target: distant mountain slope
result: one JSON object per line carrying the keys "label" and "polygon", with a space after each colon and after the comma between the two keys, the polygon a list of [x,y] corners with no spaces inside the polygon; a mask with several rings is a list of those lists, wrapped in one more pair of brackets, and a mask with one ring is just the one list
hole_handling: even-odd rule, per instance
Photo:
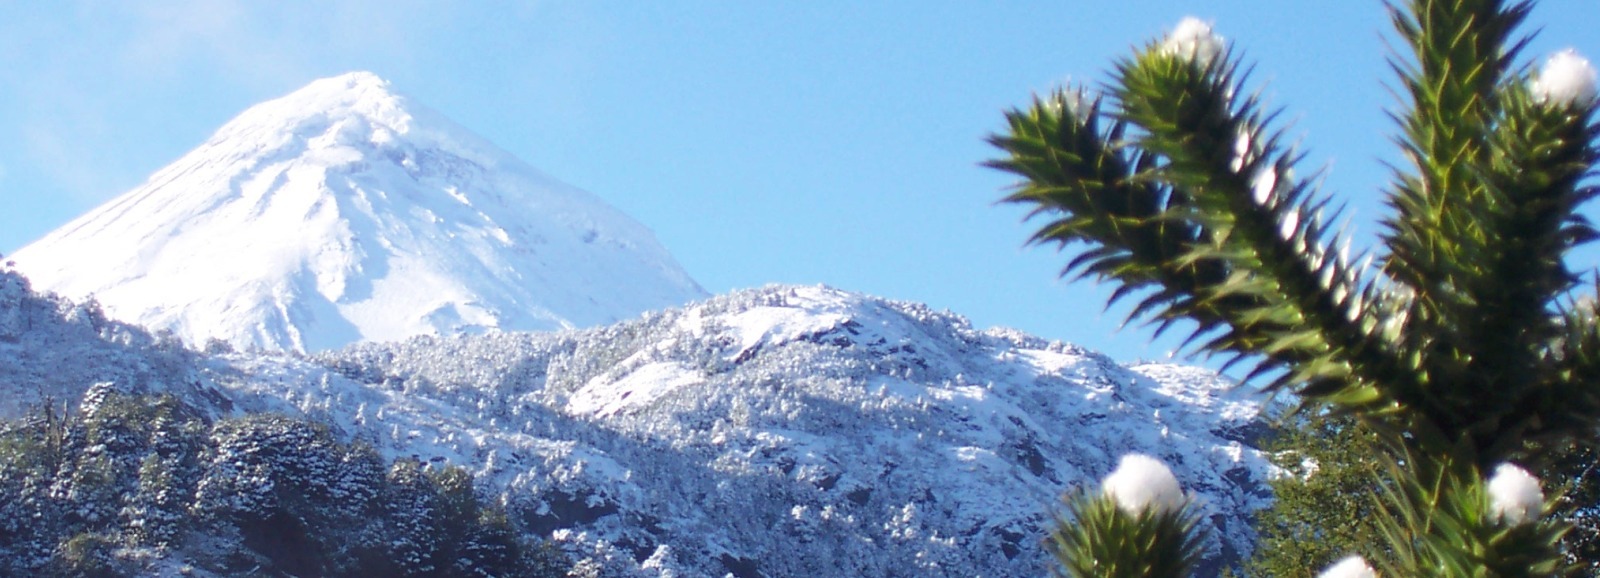
{"label": "distant mountain slope", "polygon": [[240,348],[322,350],[360,341],[396,340],[414,335],[501,330],[543,330],[600,325],[706,296],[646,228],[588,193],[557,182],[431,110],[391,91],[387,82],[369,73],[353,73],[317,81],[287,96],[252,107],[222,127],[210,140],[154,175],[146,183],[66,225],[10,256],[38,287],[80,300],[93,295],[111,317],[174,333],[192,345],[218,338]]}
{"label": "distant mountain slope", "polygon": [[[476,473],[484,490],[500,497],[522,531],[553,539],[597,576],[940,576],[1033,577],[1049,572],[1041,541],[1061,493],[1094,486],[1124,452],[1139,451],[1162,457],[1203,504],[1213,531],[1209,570],[1241,555],[1253,541],[1248,514],[1268,503],[1267,465],[1256,448],[1258,400],[1205,370],[1167,365],[1121,366],[1094,352],[1005,330],[977,331],[960,317],[915,305],[817,287],[770,287],[726,295],[607,326],[574,331],[415,338],[395,344],[363,344],[314,355],[160,353],[160,347],[140,345],[89,360],[124,367],[173,360],[129,381],[188,383],[178,393],[219,415],[274,412],[316,419],[393,457],[463,465]],[[0,347],[0,365],[25,381],[58,370],[85,377],[107,375],[42,349],[97,348],[108,340],[92,332],[59,329],[71,307],[58,307],[10,347]],[[0,299],[0,321],[12,316],[12,300]]]}
{"label": "distant mountain slope", "polygon": [[234,359],[216,379],[245,408],[304,411],[370,437],[380,448],[470,464],[495,487],[504,488],[523,522],[624,575],[675,569],[682,576],[1039,576],[1047,571],[1040,544],[1051,511],[1064,491],[1095,485],[1126,451],[1146,452],[1170,462],[1188,490],[1198,493],[1216,525],[1215,561],[1234,558],[1253,541],[1247,514],[1267,503],[1266,464],[1253,445],[1258,403],[1206,370],[1164,365],[1121,366],[1088,350],[1001,330],[975,331],[960,317],[919,306],[816,287],[771,287],[728,295],[607,327],[554,334],[503,334],[364,345],[316,356],[313,363],[285,365],[269,359]]}

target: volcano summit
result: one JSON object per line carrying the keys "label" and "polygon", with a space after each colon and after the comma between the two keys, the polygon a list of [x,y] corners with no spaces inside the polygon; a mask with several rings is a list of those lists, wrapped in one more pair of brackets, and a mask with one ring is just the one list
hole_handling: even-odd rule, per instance
{"label": "volcano summit", "polygon": [[254,106],[223,126],[204,144],[153,175],[143,184],[21,249],[11,257],[37,288],[77,299],[93,296],[110,316],[157,330],[169,330],[193,345],[219,339],[236,347],[317,351],[363,341],[391,341],[421,334],[479,333],[488,330],[543,330],[600,325],[706,296],[646,227],[590,194],[554,180],[437,113],[392,91],[386,81],[370,73],[357,72],[316,81],[290,95]]}

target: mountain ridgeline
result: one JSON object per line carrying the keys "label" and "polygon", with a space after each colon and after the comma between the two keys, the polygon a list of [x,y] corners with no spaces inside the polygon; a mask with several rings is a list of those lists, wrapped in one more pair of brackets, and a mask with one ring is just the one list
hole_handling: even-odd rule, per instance
{"label": "mountain ridgeline", "polygon": [[[1122,366],[1090,351],[1005,330],[976,331],[962,318],[919,306],[818,287],[778,286],[739,292],[601,327],[557,332],[416,337],[400,343],[364,344],[319,354],[201,354],[31,290],[16,272],[0,272],[0,366],[20,405],[76,404],[94,382],[120,395],[168,394],[184,402],[209,423],[263,414],[321,424],[336,440],[370,447],[383,461],[465,469],[485,503],[503,508],[508,525],[530,542],[549,541],[584,576],[1034,576],[1047,569],[1041,538],[1063,492],[1093,486],[1125,451],[1148,452],[1168,462],[1209,512],[1211,569],[1237,561],[1253,541],[1248,515],[1268,503],[1268,466],[1255,446],[1259,402],[1205,370],[1158,364]],[[105,556],[145,573],[188,566],[212,540],[155,547],[100,543]]]}

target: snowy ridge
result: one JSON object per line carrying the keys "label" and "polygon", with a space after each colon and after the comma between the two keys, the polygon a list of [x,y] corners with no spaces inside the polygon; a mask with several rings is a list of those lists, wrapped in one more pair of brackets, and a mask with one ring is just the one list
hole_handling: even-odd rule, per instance
{"label": "snowy ridge", "polygon": [[[1169,462],[1186,490],[1200,497],[1213,528],[1209,571],[1244,554],[1253,540],[1247,516],[1268,503],[1267,465],[1256,447],[1258,398],[1204,370],[1157,364],[1123,367],[1092,351],[1007,330],[974,331],[964,318],[919,306],[819,287],[777,286],[731,294],[587,330],[413,338],[404,342],[360,345],[315,355],[182,353],[170,369],[144,381],[187,383],[171,389],[221,413],[277,412],[319,419],[389,455],[464,465],[508,507],[516,524],[531,534],[553,539],[597,576],[638,577],[701,576],[1039,576],[1049,571],[1040,542],[1062,492],[1094,487],[1126,451],[1144,452]],[[53,329],[0,348],[0,367],[17,366],[23,376],[48,373],[28,350],[59,341],[105,340]],[[163,358],[146,348],[128,348],[112,358],[129,367]],[[118,375],[76,366],[80,380]],[[11,313],[0,298],[0,321]]]}
{"label": "snowy ridge", "polygon": [[80,300],[93,296],[111,317],[173,333],[192,345],[219,338],[235,347],[318,351],[360,341],[397,340],[413,335],[504,330],[544,330],[599,325],[706,296],[643,226],[589,194],[553,180],[440,115],[396,93],[378,76],[360,72],[319,80],[287,96],[252,107],[221,128],[209,141],[152,176],[146,183],[18,251],[12,258],[39,288]]}
{"label": "snowy ridge", "polygon": [[470,466],[499,489],[529,528],[550,534],[615,575],[689,575],[1034,576],[1047,567],[1038,541],[1061,493],[1094,486],[1126,451],[1144,451],[1171,463],[1187,490],[1201,496],[1221,538],[1211,545],[1217,561],[1235,558],[1253,541],[1246,515],[1267,502],[1266,463],[1252,445],[1258,401],[1207,371],[1161,365],[1124,368],[1093,352],[1004,330],[974,331],[964,319],[918,306],[817,287],[771,287],[738,293],[608,327],[549,335],[503,334],[362,345],[299,364],[235,357],[215,378],[244,408],[303,412],[335,422],[396,455],[434,456]]}
{"label": "snowy ridge", "polygon": [[218,393],[201,386],[205,381],[196,364],[198,356],[173,338],[153,336],[142,328],[111,320],[92,303],[79,303],[33,292],[28,280],[15,272],[0,267],[0,418],[15,418],[34,405],[47,402],[57,406],[73,407],[86,390],[97,382],[115,382],[121,391],[133,393],[174,393],[202,407],[213,407],[220,398]]}

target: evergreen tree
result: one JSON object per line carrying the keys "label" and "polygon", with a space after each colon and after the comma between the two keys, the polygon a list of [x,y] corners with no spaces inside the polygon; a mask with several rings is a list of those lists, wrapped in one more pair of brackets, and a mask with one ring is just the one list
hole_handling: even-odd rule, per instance
{"label": "evergreen tree", "polygon": [[[1359,428],[1348,418],[1310,419],[1296,416],[1285,420],[1266,447],[1274,464],[1289,474],[1271,481],[1275,503],[1257,514],[1258,546],[1245,568],[1247,576],[1278,577],[1307,577],[1351,552],[1371,557],[1383,555],[1370,549],[1381,544],[1373,501],[1368,496],[1382,475],[1381,461],[1375,453],[1386,451],[1371,432]],[[1573,444],[1558,450],[1557,456],[1538,477],[1547,480],[1566,480],[1557,490],[1571,531],[1563,538],[1569,562],[1588,575],[1600,574],[1600,479],[1593,471],[1599,461],[1591,445]]]}
{"label": "evergreen tree", "polygon": [[[1036,242],[1089,245],[1066,269],[1118,283],[1113,300],[1139,295],[1132,314],[1165,329],[1182,320],[1195,325],[1189,342],[1249,367],[1249,378],[1350,419],[1385,446],[1375,507],[1380,544],[1371,548],[1373,563],[1390,576],[1558,576],[1572,573],[1559,543],[1568,526],[1550,512],[1540,483],[1516,463],[1538,472],[1553,456],[1538,449],[1588,439],[1600,420],[1600,309],[1574,299],[1579,279],[1564,263],[1568,250],[1597,236],[1576,209],[1597,192],[1588,182],[1597,160],[1595,70],[1571,51],[1552,56],[1535,72],[1518,60],[1526,39],[1516,34],[1533,4],[1492,0],[1408,0],[1391,8],[1404,51],[1393,59],[1408,106],[1397,114],[1404,163],[1397,162],[1377,270],[1348,258],[1348,240],[1328,228],[1323,211],[1330,203],[1293,172],[1300,153],[1287,149],[1246,81],[1241,58],[1202,21],[1192,19],[1118,63],[1104,95],[1079,88],[1061,90],[1007,114],[1008,130],[991,141],[1008,155],[990,164],[1023,178],[1008,198],[1051,218],[1033,237]],[[1369,574],[1367,562],[1355,558],[1338,564],[1340,573]],[[1071,568],[1104,568],[1112,559],[1067,563],[1070,575],[1092,575]],[[1102,523],[1086,515],[1077,526]]]}
{"label": "evergreen tree", "polygon": [[131,574],[124,570],[113,553],[118,546],[116,539],[106,534],[91,532],[82,532],[63,542],[45,570],[45,575],[54,578],[128,578]]}
{"label": "evergreen tree", "polygon": [[1561,455],[1547,470],[1546,479],[1561,479],[1567,482],[1561,489],[1560,503],[1573,530],[1565,537],[1567,557],[1576,568],[1590,576],[1600,576],[1600,472],[1595,471],[1600,464],[1600,456],[1593,445],[1583,444],[1573,444],[1564,450]]}
{"label": "evergreen tree", "polygon": [[47,560],[56,546],[62,517],[59,504],[50,498],[49,490],[61,460],[65,424],[51,402],[46,402],[34,418],[24,422],[0,424],[0,573],[21,574],[20,569],[41,567]]}
{"label": "evergreen tree", "polygon": [[502,510],[480,499],[470,474],[459,468],[426,468],[413,459],[388,465],[369,447],[341,442],[325,425],[274,415],[252,415],[208,424],[195,410],[175,398],[123,395],[105,383],[90,389],[77,413],[65,419],[50,409],[20,422],[0,422],[0,576],[129,576],[149,574],[141,560],[171,556],[186,559],[196,567],[220,576],[420,576],[445,578],[548,577],[563,575],[566,563],[557,552],[530,544],[511,525]]}
{"label": "evergreen tree", "polygon": [[1386,451],[1371,433],[1342,418],[1310,418],[1298,415],[1285,417],[1276,434],[1265,448],[1274,464],[1284,470],[1285,476],[1271,481],[1274,498],[1272,506],[1258,513],[1255,526],[1260,536],[1253,556],[1245,566],[1245,575],[1282,578],[1309,578],[1339,559],[1354,553],[1376,560],[1385,553],[1375,549],[1383,542],[1375,519],[1379,514],[1369,495],[1382,476],[1382,461],[1376,453]]}

